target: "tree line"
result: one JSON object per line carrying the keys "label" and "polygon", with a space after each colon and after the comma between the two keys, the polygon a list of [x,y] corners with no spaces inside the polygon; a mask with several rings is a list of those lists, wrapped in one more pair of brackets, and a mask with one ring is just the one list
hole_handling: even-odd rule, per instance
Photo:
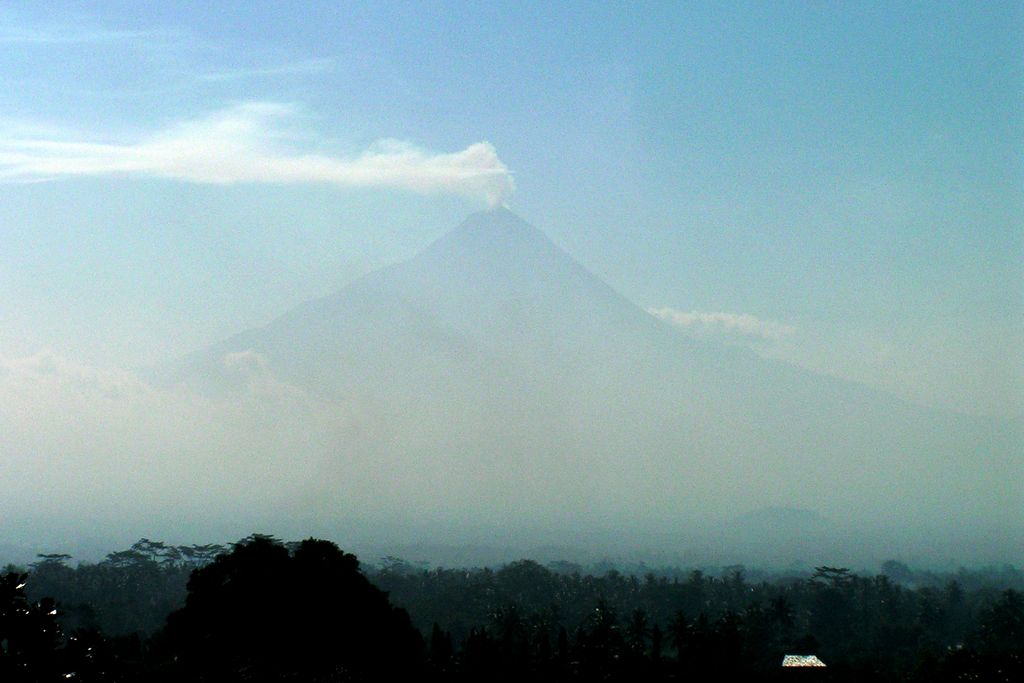
{"label": "tree line", "polygon": [[312,539],[293,544],[256,534],[229,546],[170,546],[144,539],[98,563],[71,567],[67,555],[45,555],[27,569],[9,566],[0,575],[0,681],[360,681],[395,676],[441,681],[500,680],[581,681],[604,680],[695,681],[729,673],[768,681],[793,676],[780,666],[784,654],[815,654],[828,666],[809,675],[827,681],[1024,680],[1024,576],[1012,566],[946,575],[915,571],[891,561],[875,576],[860,575],[841,567],[821,566],[804,576],[764,576],[733,566],[716,575],[673,569],[636,574],[609,569],[598,575],[564,562],[546,566],[526,559],[495,569],[427,569],[388,557],[378,567],[365,567],[331,542]]}

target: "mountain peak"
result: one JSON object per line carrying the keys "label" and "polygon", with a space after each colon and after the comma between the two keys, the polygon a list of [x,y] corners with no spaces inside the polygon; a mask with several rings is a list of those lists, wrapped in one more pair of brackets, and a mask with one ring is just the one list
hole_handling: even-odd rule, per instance
{"label": "mountain peak", "polygon": [[507,238],[530,239],[538,239],[548,242],[547,238],[543,233],[506,207],[501,206],[472,214],[465,219],[459,226],[448,234],[464,238],[470,233],[485,233],[495,236],[501,235]]}
{"label": "mountain peak", "polygon": [[514,267],[524,268],[551,267],[555,264],[575,263],[569,256],[547,238],[545,234],[504,206],[471,214],[458,226],[424,249],[414,260],[422,262],[438,260],[446,262],[450,266],[470,260],[488,264],[503,270]]}

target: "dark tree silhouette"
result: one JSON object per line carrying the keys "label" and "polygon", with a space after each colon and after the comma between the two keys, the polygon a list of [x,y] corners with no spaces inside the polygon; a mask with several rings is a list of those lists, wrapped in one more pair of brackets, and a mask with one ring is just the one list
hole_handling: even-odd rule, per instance
{"label": "dark tree silhouette", "polygon": [[0,681],[15,683],[33,683],[37,681],[57,681],[60,677],[60,652],[61,633],[56,617],[57,612],[53,599],[45,598],[37,603],[29,600],[24,592],[27,574],[10,572],[0,577]]}
{"label": "dark tree silhouette", "polygon": [[213,563],[192,572],[185,607],[171,615],[161,640],[164,654],[176,679],[200,681],[351,681],[390,675],[406,676],[421,665],[422,639],[412,627],[405,611],[391,607],[386,594],[375,587],[360,573],[358,560],[327,541],[308,539],[292,552],[271,537],[254,536],[235,544],[232,552],[220,555]]}

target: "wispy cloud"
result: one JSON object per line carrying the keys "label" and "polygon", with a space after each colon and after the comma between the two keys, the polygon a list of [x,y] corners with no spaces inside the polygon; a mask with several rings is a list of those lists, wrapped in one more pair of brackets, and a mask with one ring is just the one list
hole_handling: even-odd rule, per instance
{"label": "wispy cloud", "polygon": [[286,184],[325,183],[346,187],[393,188],[428,194],[454,194],[483,199],[494,205],[507,199],[515,189],[511,174],[490,143],[482,140],[454,153],[433,153],[405,141],[381,140],[357,156],[346,157],[295,150],[296,137],[285,125],[297,112],[292,105],[251,101],[196,120],[181,122],[140,140],[125,142],[101,142],[6,135],[0,129],[0,181],[17,182],[87,176],[159,177],[204,184],[262,183]]}
{"label": "wispy cloud", "polygon": [[796,327],[781,322],[760,319],[752,315],[723,312],[680,311],[667,307],[658,308],[650,307],[648,313],[682,329],[702,334],[730,334],[767,340],[778,340],[789,336],[796,332]]}
{"label": "wispy cloud", "polygon": [[324,73],[331,70],[335,64],[334,59],[323,58],[319,59],[309,59],[267,67],[257,67],[228,69],[202,74],[197,78],[202,81],[216,82],[291,75]]}
{"label": "wispy cloud", "polygon": [[64,25],[30,26],[8,22],[0,22],[0,44],[27,45],[73,45],[145,40],[168,36],[170,32],[163,30],[121,30],[84,26]]}

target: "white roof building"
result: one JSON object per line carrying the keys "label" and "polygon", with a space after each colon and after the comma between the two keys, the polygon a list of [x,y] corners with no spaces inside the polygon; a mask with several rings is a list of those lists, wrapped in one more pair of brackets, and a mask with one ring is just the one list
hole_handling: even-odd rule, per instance
{"label": "white roof building", "polygon": [[824,667],[827,665],[814,655],[785,655],[782,664],[783,667]]}

